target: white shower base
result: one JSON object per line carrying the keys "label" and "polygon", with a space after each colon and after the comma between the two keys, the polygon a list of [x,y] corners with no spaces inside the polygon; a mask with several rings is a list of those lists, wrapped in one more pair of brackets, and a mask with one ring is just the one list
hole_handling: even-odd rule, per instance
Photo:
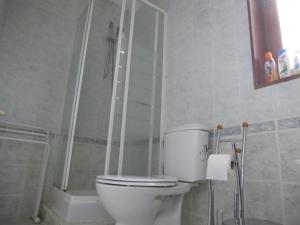
{"label": "white shower base", "polygon": [[50,207],[53,212],[64,221],[68,223],[94,223],[106,225],[107,224],[113,224],[113,220],[109,214],[106,211],[103,206],[99,201],[97,196],[96,191],[72,191],[64,192],[57,188],[53,187],[51,191],[50,200]]}

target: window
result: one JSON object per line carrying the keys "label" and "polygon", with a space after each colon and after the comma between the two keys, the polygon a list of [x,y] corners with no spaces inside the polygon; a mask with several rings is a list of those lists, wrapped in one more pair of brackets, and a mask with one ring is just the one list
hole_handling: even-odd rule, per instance
{"label": "window", "polygon": [[[298,11],[300,10],[300,1],[290,0],[248,0],[248,5],[250,28],[252,57],[254,85],[256,89],[267,86],[298,78],[300,77],[300,70],[299,66],[300,56],[300,31],[299,27],[300,19],[300,15]],[[276,65],[276,71],[279,76],[275,79],[268,79],[266,67],[266,60],[265,58],[266,52],[271,52]],[[278,55],[282,49],[286,49],[287,57],[285,61],[281,60],[280,62],[289,62],[287,64],[288,73],[285,75],[279,72],[282,68],[283,63],[278,63]]]}

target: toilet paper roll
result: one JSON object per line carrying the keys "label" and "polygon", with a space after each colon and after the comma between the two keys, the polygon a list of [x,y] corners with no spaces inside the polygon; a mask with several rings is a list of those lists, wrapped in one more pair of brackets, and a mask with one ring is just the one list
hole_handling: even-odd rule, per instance
{"label": "toilet paper roll", "polygon": [[231,163],[233,160],[233,156],[229,154],[213,154],[209,156],[207,163],[207,167],[206,178],[212,180],[228,181],[228,176],[230,173],[230,175],[234,174],[234,172],[231,168]]}

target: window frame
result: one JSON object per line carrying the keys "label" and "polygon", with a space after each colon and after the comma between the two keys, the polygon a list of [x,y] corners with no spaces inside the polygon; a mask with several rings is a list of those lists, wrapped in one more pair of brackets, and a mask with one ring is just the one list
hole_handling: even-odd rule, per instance
{"label": "window frame", "polygon": [[254,88],[257,89],[284,82],[295,79],[300,78],[300,74],[294,75],[270,82],[265,81],[264,68],[265,59],[264,58],[264,53],[270,50],[273,54],[273,57],[276,63],[278,62],[278,58],[277,54],[282,47],[282,39],[281,35],[279,17],[277,8],[277,4],[276,0],[247,0],[248,14],[249,27],[250,33],[251,49],[253,76]]}

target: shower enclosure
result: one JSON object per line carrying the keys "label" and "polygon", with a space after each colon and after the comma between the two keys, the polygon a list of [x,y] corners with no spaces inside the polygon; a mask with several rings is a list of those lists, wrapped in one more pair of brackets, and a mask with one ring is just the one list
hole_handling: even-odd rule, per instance
{"label": "shower enclosure", "polygon": [[58,189],[73,193],[86,192],[95,194],[95,179],[97,175],[107,174],[140,175],[147,175],[158,174],[162,172],[161,152],[162,144],[161,137],[163,124],[161,118],[162,112],[164,49],[166,12],[146,0],[91,0],[78,20],[77,31],[65,100],[64,111],[61,127],[60,139],[58,145],[58,154],[54,186]]}

